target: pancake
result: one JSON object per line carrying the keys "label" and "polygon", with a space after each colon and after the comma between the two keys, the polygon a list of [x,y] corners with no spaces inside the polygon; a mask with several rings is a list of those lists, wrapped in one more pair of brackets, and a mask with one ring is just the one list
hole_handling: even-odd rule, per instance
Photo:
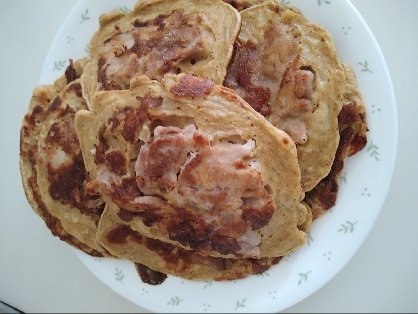
{"label": "pancake", "polygon": [[229,67],[224,85],[233,89],[274,126],[287,132],[297,145],[297,151],[302,178],[302,187],[305,192],[310,190],[329,173],[339,142],[338,121],[337,117],[341,109],[345,84],[344,70],[338,59],[334,42],[326,30],[315,24],[310,23],[297,11],[270,1],[268,1],[241,11],[242,25],[235,47],[234,55]]}
{"label": "pancake", "polygon": [[337,151],[329,174],[323,179],[310,191],[306,193],[304,203],[312,209],[313,220],[322,216],[331,208],[336,204],[337,197],[339,189],[340,178],[344,165],[345,159],[359,152],[366,146],[367,140],[366,134],[368,130],[365,108],[361,95],[358,89],[355,74],[349,65],[343,64],[346,77],[346,86],[343,103],[343,107],[338,116],[340,139]]}
{"label": "pancake", "polygon": [[161,84],[143,75],[132,80],[130,90],[98,92],[91,101],[93,111],[82,110],[76,113],[75,125],[87,170],[92,178],[87,187],[90,192],[102,195],[108,204],[115,203],[121,208],[117,215],[133,229],[148,237],[160,240],[203,255],[230,258],[254,258],[282,256],[306,243],[306,231],[299,230],[309,217],[306,207],[300,203],[304,195],[300,185],[300,174],[295,145],[287,134],[268,123],[232,90],[216,85],[211,81],[186,74],[173,75],[167,74]]}
{"label": "pancake", "polygon": [[226,259],[217,257],[203,256],[189,250],[185,250],[172,244],[163,242],[159,240],[145,237],[137,231],[135,231],[126,223],[119,219],[116,213],[120,210],[118,206],[114,204],[109,204],[106,207],[99,224],[97,237],[100,243],[111,253],[119,258],[129,260],[139,264],[144,265],[153,270],[167,274],[177,276],[191,280],[214,280],[216,281],[240,279],[253,274],[260,274],[279,262],[281,257],[254,259]]}
{"label": "pancake", "polygon": [[[35,88],[30,103],[27,113],[22,122],[20,138],[20,167],[23,185],[27,199],[35,213],[41,217],[52,234],[72,246],[92,256],[104,256],[97,249],[96,245],[91,245],[82,238],[76,236],[61,217],[54,215],[52,206],[45,199],[43,194],[46,193],[39,187],[38,180],[43,177],[42,170],[37,168],[37,160],[39,160],[38,141],[44,122],[51,118],[50,106],[57,97],[62,97],[64,87],[67,83],[72,84],[71,81],[79,77],[86,62],[86,59],[78,60],[74,63],[70,59],[70,65],[67,69],[66,74],[61,77],[52,85],[42,85]],[[48,117],[45,117],[48,111]]]}
{"label": "pancake", "polygon": [[104,207],[104,202],[100,196],[89,196],[84,188],[88,178],[84,165],[78,139],[75,133],[73,124],[75,112],[82,109],[88,109],[81,92],[81,84],[77,79],[66,86],[60,94],[53,101],[46,112],[41,130],[38,139],[38,156],[36,164],[37,172],[37,182],[42,199],[52,215],[58,218],[65,229],[88,246],[100,251],[99,247],[95,243],[95,235],[99,218]]}
{"label": "pancake", "polygon": [[224,2],[229,4],[239,11],[241,11],[249,8],[252,6],[266,2],[266,0],[223,0]]}
{"label": "pancake", "polygon": [[126,13],[116,11],[100,16],[100,27],[91,40],[90,49],[92,60],[86,69],[82,79],[86,98],[90,100],[93,94],[99,90],[113,90],[128,89],[130,80],[137,75],[146,75],[152,79],[160,81],[165,73],[175,73],[185,72],[198,75],[211,80],[218,84],[222,83],[226,74],[226,68],[232,55],[233,45],[240,28],[240,15],[235,9],[219,0],[174,0],[170,1],[154,0],[138,1],[132,12]]}

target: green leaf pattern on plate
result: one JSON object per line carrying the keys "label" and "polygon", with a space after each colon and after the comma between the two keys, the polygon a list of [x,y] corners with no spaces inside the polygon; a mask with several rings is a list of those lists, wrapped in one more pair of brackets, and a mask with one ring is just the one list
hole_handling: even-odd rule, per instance
{"label": "green leaf pattern on plate", "polygon": [[242,301],[238,300],[236,304],[236,307],[233,309],[236,310],[241,307],[245,307],[246,298],[245,297]]}
{"label": "green leaf pattern on plate", "polygon": [[269,277],[270,276],[268,272],[264,271],[266,272],[264,272],[257,274],[256,275],[256,276],[261,277]]}
{"label": "green leaf pattern on plate", "polygon": [[167,304],[167,305],[178,306],[180,303],[181,302],[185,301],[181,299],[177,296],[176,296],[172,298],[171,299]]}
{"label": "green leaf pattern on plate", "polygon": [[308,275],[313,271],[311,270],[306,273],[299,273],[300,278],[298,282],[298,285],[301,285],[302,282],[306,282],[308,279]]}
{"label": "green leaf pattern on plate", "polygon": [[204,289],[208,288],[206,287],[211,287],[212,283],[212,280],[205,280],[204,282],[205,284]]}
{"label": "green leaf pattern on plate", "polygon": [[342,183],[342,182],[345,183],[347,182],[346,177],[346,172],[343,173],[345,174],[342,174],[339,178],[339,182]]}
{"label": "green leaf pattern on plate", "polygon": [[372,73],[372,72],[368,67],[368,62],[366,61],[363,62],[365,63],[359,62],[357,63],[363,67],[364,68],[360,71],[364,72],[368,72]]}
{"label": "green leaf pattern on plate", "polygon": [[81,24],[86,21],[91,19],[90,18],[88,15],[88,10],[87,8],[84,14],[82,14],[81,19],[80,25]]}
{"label": "green leaf pattern on plate", "polygon": [[345,234],[348,233],[353,233],[355,225],[359,222],[357,221],[353,222],[355,223],[348,221],[346,221],[346,224],[341,224],[341,228],[337,230],[339,231],[337,232],[344,232]]}
{"label": "green leaf pattern on plate", "polygon": [[123,284],[124,275],[122,274],[122,270],[119,270],[116,266],[116,272],[114,273],[115,277],[115,280],[121,282],[123,285],[124,283]]}
{"label": "green leaf pattern on plate", "polygon": [[377,162],[379,160],[378,157],[379,155],[378,148],[374,143],[373,145],[373,141],[371,139],[369,147],[367,148],[367,152],[370,152],[370,156],[375,158]]}
{"label": "green leaf pattern on plate", "polygon": [[312,235],[311,237],[310,230],[307,235],[307,243],[309,247],[310,245],[313,240]]}
{"label": "green leaf pattern on plate", "polygon": [[53,70],[51,71],[60,70],[65,67],[65,65],[66,61],[64,60],[58,60],[60,61],[55,61]]}
{"label": "green leaf pattern on plate", "polygon": [[121,7],[119,7],[119,10],[126,14],[127,13],[131,11],[130,9],[129,9],[125,6]]}
{"label": "green leaf pattern on plate", "polygon": [[321,6],[322,3],[328,4],[332,3],[330,1],[326,0],[317,0],[319,6]]}

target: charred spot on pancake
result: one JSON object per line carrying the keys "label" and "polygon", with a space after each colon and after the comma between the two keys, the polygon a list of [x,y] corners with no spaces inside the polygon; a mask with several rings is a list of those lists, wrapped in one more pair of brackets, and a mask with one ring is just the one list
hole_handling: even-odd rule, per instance
{"label": "charred spot on pancake", "polygon": [[163,242],[159,240],[151,238],[146,238],[145,245],[148,249],[158,254],[163,257],[167,257],[168,255],[172,254],[174,250],[176,247],[173,245],[169,243]]}
{"label": "charred spot on pancake", "polygon": [[362,150],[366,145],[367,143],[367,138],[365,135],[361,134],[356,134],[353,140],[351,141],[350,146],[348,151],[347,156],[351,156]]}
{"label": "charred spot on pancake", "polygon": [[41,122],[41,120],[42,120],[46,110],[44,106],[39,105],[35,105],[31,113],[27,113],[24,117],[25,124],[22,127],[20,139],[20,145],[22,146],[25,139],[31,136],[35,129]]}
{"label": "charred spot on pancake", "polygon": [[[134,211],[127,210],[121,207],[117,213],[117,216],[123,221],[128,222],[132,221],[137,217],[141,219],[145,226],[150,227],[154,226],[160,222],[164,219],[163,215],[160,213],[158,208],[156,208],[149,210],[145,210],[137,212],[132,212]],[[115,199],[115,202],[119,203],[121,199]],[[131,198],[127,197],[128,200],[132,200]],[[123,201],[120,203],[123,204]]]}
{"label": "charred spot on pancake", "polygon": [[170,88],[170,92],[179,97],[188,97],[192,98],[197,97],[204,97],[210,94],[214,86],[214,84],[212,81],[194,76],[192,75],[186,74],[182,75],[178,83],[174,85]]}
{"label": "charred spot on pancake", "polygon": [[70,121],[61,121],[57,122],[54,122],[50,128],[48,132],[47,137],[45,142],[50,145],[56,145],[60,146],[65,153],[70,154],[76,150],[77,150],[79,144],[77,137],[75,133],[74,127]]}
{"label": "charred spot on pancake", "polygon": [[350,104],[343,106],[343,107],[338,116],[338,122],[340,131],[344,130],[347,127],[354,124],[356,122],[357,118],[357,113],[356,104],[354,103],[350,103]]}
{"label": "charred spot on pancake", "polygon": [[136,263],[135,262],[135,267],[140,277],[143,282],[152,285],[158,285],[163,283],[167,277],[167,275],[163,273],[153,270],[150,268],[142,264]]}
{"label": "charred spot on pancake", "polygon": [[206,247],[210,245],[211,241],[211,237],[214,231],[214,227],[210,224],[192,214],[189,210],[179,207],[172,215],[169,220],[167,228],[169,238],[180,243],[184,246],[189,246],[193,250],[198,250]]}
{"label": "charred spot on pancake", "polygon": [[338,180],[338,176],[341,172],[344,166],[344,159],[345,159],[347,150],[351,142],[355,135],[354,131],[352,127],[346,127],[340,134],[340,140],[335,157],[333,164],[329,173],[320,183],[322,187],[319,196],[319,200],[321,205],[324,210],[328,210],[335,205],[338,192],[339,188]]}
{"label": "charred spot on pancake", "polygon": [[116,202],[120,204],[125,204],[133,200],[137,197],[141,196],[141,193],[137,187],[135,178],[129,177],[124,177],[118,182],[113,182],[112,185],[113,191],[107,191],[107,194],[110,194],[114,200]]}
{"label": "charred spot on pancake", "polygon": [[104,133],[106,129],[106,126],[102,126],[98,133],[98,139],[99,143],[94,145],[95,147],[94,161],[96,165],[100,164],[105,163],[105,156],[106,152],[109,148],[109,146],[105,138],[104,137]]}
{"label": "charred spot on pancake", "polygon": [[90,196],[84,188],[84,185],[86,181],[86,173],[83,159],[81,153],[75,156],[71,162],[60,166],[57,170],[48,164],[49,193],[53,199],[63,204],[67,204],[83,213],[93,213],[99,215],[103,212],[104,206],[102,202],[96,203],[100,196]]}
{"label": "charred spot on pancake", "polygon": [[107,67],[105,59],[101,56],[98,60],[97,69],[97,79],[98,81],[101,85],[101,90],[122,90],[122,88],[116,81],[107,79],[106,70]]}
{"label": "charred spot on pancake", "polygon": [[351,156],[355,154],[364,148],[367,143],[367,138],[365,134],[368,130],[365,120],[365,116],[360,107],[356,102],[352,102],[344,106],[338,116],[338,120],[340,132],[346,128],[350,126],[354,129],[356,133],[350,144],[347,152],[347,156]]}
{"label": "charred spot on pancake", "polygon": [[117,215],[122,221],[127,222],[133,221],[136,216],[137,216],[136,213],[133,212],[122,208],[121,207],[117,213]]}
{"label": "charred spot on pancake", "polygon": [[162,214],[157,210],[145,210],[145,211],[137,213],[136,214],[137,217],[140,217],[145,226],[150,227],[152,227],[156,225],[160,222],[164,220],[164,218]]}
{"label": "charred spot on pancake", "polygon": [[282,258],[283,257],[273,257],[275,258],[271,258],[271,261],[266,263],[266,259],[265,258],[261,259],[247,259],[250,261],[252,268],[252,273],[255,274],[260,274],[266,271],[273,265],[277,265]]}
{"label": "charred spot on pancake", "polygon": [[139,244],[143,244],[144,238],[139,232],[133,230],[127,225],[118,225],[106,234],[106,238],[109,243],[120,244],[127,244],[128,242],[128,238],[135,242]]}
{"label": "charred spot on pancake", "polygon": [[239,256],[238,252],[242,249],[241,248],[236,239],[225,236],[219,235],[220,234],[215,234],[212,238],[212,247],[215,251],[219,252],[224,255],[232,254],[238,256]]}
{"label": "charred spot on pancake", "polygon": [[81,98],[83,97],[82,92],[82,87],[80,83],[74,83],[70,85],[69,86],[68,90],[70,91],[74,91],[76,95],[76,96]]}
{"label": "charred spot on pancake", "polygon": [[270,202],[264,205],[261,209],[257,209],[250,206],[242,208],[242,216],[245,222],[251,226],[252,226],[254,231],[255,230],[260,229],[265,226],[269,223],[274,213],[274,208],[271,202],[270,200]]}
{"label": "charred spot on pancake", "polygon": [[119,150],[115,150],[110,152],[105,155],[105,163],[109,170],[114,173],[118,175],[123,175],[124,173],[125,175],[127,162],[126,157],[124,151]]}
{"label": "charred spot on pancake", "polygon": [[137,135],[141,127],[148,117],[148,107],[150,103],[149,96],[147,96],[142,98],[137,96],[137,99],[141,104],[139,108],[133,108],[127,107],[123,109],[124,118],[124,122],[123,129],[121,133],[125,140],[131,144],[135,144],[137,139]]}
{"label": "charred spot on pancake", "polygon": [[61,106],[62,100],[60,96],[56,96],[58,97],[55,97],[50,106],[48,107],[47,112],[51,112],[55,111]]}
{"label": "charred spot on pancake", "polygon": [[68,84],[76,80],[78,77],[77,73],[74,67],[73,60],[74,59],[69,59],[70,65],[66,68],[65,72],[65,76]]}
{"label": "charred spot on pancake", "polygon": [[147,27],[152,25],[153,26],[157,26],[159,30],[160,30],[165,27],[165,23],[164,22],[168,15],[164,14],[159,14],[155,19],[151,20],[143,21],[141,21],[138,19],[131,23],[135,27]]}
{"label": "charred spot on pancake", "polygon": [[252,6],[249,2],[245,1],[235,0],[222,0],[225,2],[229,4],[239,11],[241,11],[247,9]]}

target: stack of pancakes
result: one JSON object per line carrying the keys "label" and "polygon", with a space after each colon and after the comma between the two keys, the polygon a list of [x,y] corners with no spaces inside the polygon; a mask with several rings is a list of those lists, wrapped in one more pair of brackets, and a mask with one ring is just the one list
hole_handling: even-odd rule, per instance
{"label": "stack of pancakes", "polygon": [[230,280],[260,273],[279,262],[282,257],[304,245],[312,220],[321,216],[336,203],[338,180],[346,157],[355,154],[365,146],[367,129],[364,106],[351,68],[339,62],[335,46],[328,32],[319,26],[308,22],[297,9],[284,6],[272,1],[170,0],[141,0],[130,13],[113,11],[100,17],[100,27],[90,41],[90,57],[70,62],[65,74],[53,84],[35,88],[21,131],[20,160],[22,179],[28,201],[55,236],[90,255],[131,260],[155,271],[195,280]]}

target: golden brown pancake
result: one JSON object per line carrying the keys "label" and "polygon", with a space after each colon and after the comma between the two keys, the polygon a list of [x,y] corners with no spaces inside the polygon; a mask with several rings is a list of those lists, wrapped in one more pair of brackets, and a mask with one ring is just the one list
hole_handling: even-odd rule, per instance
{"label": "golden brown pancake", "polygon": [[307,221],[307,210],[300,202],[303,197],[295,145],[289,136],[268,123],[233,91],[215,84],[211,81],[186,74],[166,75],[161,83],[142,76],[134,79],[128,91],[97,92],[91,103],[93,111],[78,111],[75,123],[87,169],[93,180],[87,185],[90,191],[102,194],[107,203],[113,202],[123,209],[119,217],[145,236],[161,240],[204,255],[232,258],[253,258],[281,256],[305,244],[307,234],[298,227]]}
{"label": "golden brown pancake", "polygon": [[114,11],[100,16],[100,28],[94,35],[90,43],[90,50],[92,57],[92,61],[87,67],[82,79],[86,97],[88,101],[97,90],[113,90],[128,89],[130,80],[137,75],[143,74],[153,79],[160,81],[165,73],[177,73],[184,72],[198,75],[211,80],[218,84],[222,83],[226,74],[226,68],[232,55],[233,45],[240,27],[240,15],[235,9],[219,0],[174,0],[170,1],[154,0],[138,1],[133,11],[126,14],[119,11]]}
{"label": "golden brown pancake", "polygon": [[331,208],[335,205],[339,189],[339,180],[343,169],[345,158],[352,156],[363,149],[367,142],[366,132],[368,131],[365,108],[360,92],[358,90],[355,75],[349,65],[343,63],[346,77],[346,87],[344,95],[344,104],[342,109],[338,116],[340,139],[337,151],[330,172],[311,191],[307,192],[304,201],[312,209],[313,219],[317,219],[323,215]]}
{"label": "golden brown pancake", "polygon": [[22,122],[20,142],[20,167],[24,189],[29,203],[33,209],[44,221],[46,225],[54,235],[72,246],[77,248],[92,256],[103,256],[94,245],[89,245],[83,239],[77,238],[69,227],[58,217],[51,212],[51,206],[43,199],[42,191],[38,185],[39,171],[36,164],[39,158],[38,141],[42,126],[46,119],[45,115],[49,109],[54,100],[61,97],[65,85],[80,76],[86,60],[78,60],[73,64],[70,59],[70,66],[68,67],[65,75],[56,80],[55,85],[42,85],[35,88],[27,113]]}
{"label": "golden brown pancake", "polygon": [[116,204],[108,204],[100,221],[97,235],[100,243],[111,253],[119,258],[129,260],[146,266],[152,270],[180,277],[191,280],[233,280],[243,278],[249,275],[262,273],[280,261],[281,257],[254,259],[227,259],[216,257],[204,256],[197,254],[190,250],[185,250],[172,244],[163,242],[159,240],[146,237],[137,231],[135,231],[125,222],[120,219],[117,215],[120,209]]}
{"label": "golden brown pancake", "polygon": [[87,108],[82,94],[80,80],[75,80],[66,86],[63,90],[53,101],[46,112],[41,130],[38,139],[38,156],[36,164],[37,172],[37,182],[42,199],[52,215],[59,219],[63,227],[82,242],[100,252],[100,247],[95,244],[95,235],[99,219],[104,207],[104,202],[100,196],[89,196],[84,187],[89,180],[84,164],[77,136],[74,130],[74,118],[76,111]]}
{"label": "golden brown pancake", "polygon": [[91,255],[127,259],[152,270],[193,280],[232,280],[263,272],[279,262],[282,256],[304,245],[313,219],[320,217],[335,204],[340,176],[345,158],[358,152],[367,144],[365,110],[352,68],[339,62],[332,39],[326,30],[307,21],[296,9],[282,6],[273,1],[253,0],[139,0],[132,12],[113,11],[100,17],[100,27],[89,43],[91,58],[71,62],[65,74],[52,85],[39,86],[35,90],[21,129],[20,164],[25,193],[33,209],[44,221],[53,234],[69,244]]}
{"label": "golden brown pancake", "polygon": [[241,11],[242,25],[236,44],[236,49],[228,71],[224,85],[233,89],[272,124],[288,133],[297,145],[298,157],[302,175],[302,187],[304,191],[309,191],[324,177],[329,173],[339,141],[338,123],[337,116],[341,109],[345,83],[344,71],[337,57],[336,49],[332,39],[326,30],[315,24],[310,23],[296,11],[272,1],[268,1]]}
{"label": "golden brown pancake", "polygon": [[252,6],[264,3],[267,0],[223,0],[224,2],[229,4],[239,11],[241,11],[249,8]]}

